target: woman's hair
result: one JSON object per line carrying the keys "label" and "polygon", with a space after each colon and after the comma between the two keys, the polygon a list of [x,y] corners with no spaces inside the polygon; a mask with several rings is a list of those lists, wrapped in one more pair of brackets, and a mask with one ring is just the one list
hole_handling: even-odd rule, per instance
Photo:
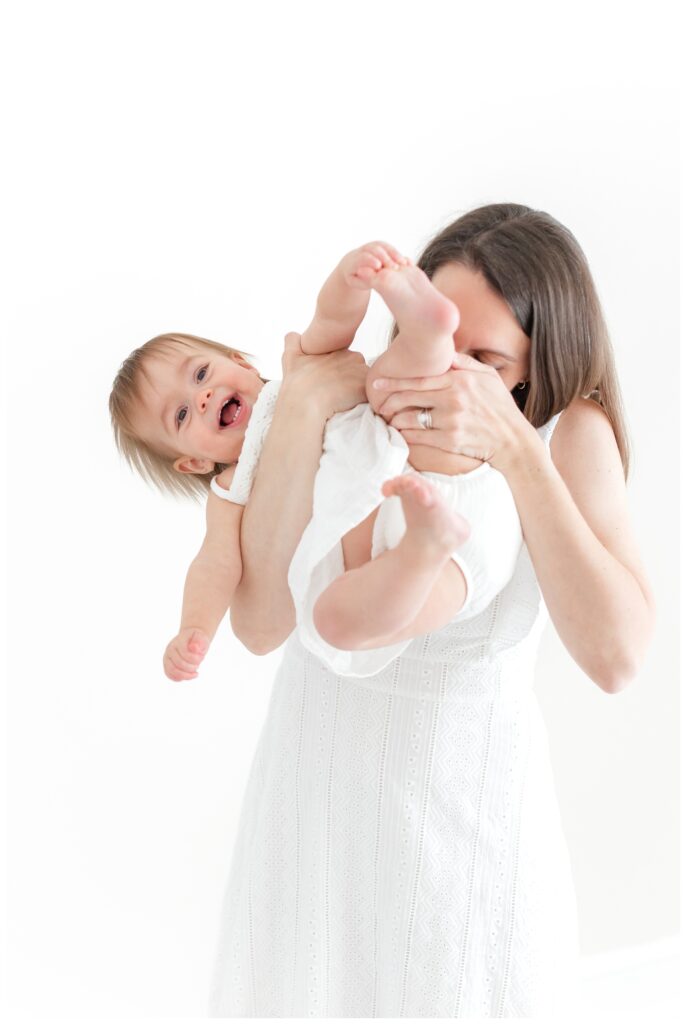
{"label": "woman's hair", "polygon": [[205,475],[182,473],[174,469],[173,462],[183,453],[159,449],[142,440],[137,434],[134,424],[135,414],[143,402],[141,386],[143,377],[150,382],[148,365],[152,356],[168,356],[179,348],[192,349],[208,348],[230,357],[253,358],[248,354],[202,337],[181,333],[168,333],[157,336],[132,352],[123,362],[114,380],[109,400],[109,408],[116,446],[130,467],[163,493],[200,499],[206,497],[212,476],[223,469],[226,464],[217,464],[214,470]]}
{"label": "woman's hair", "polygon": [[538,428],[580,396],[591,398],[603,408],[613,428],[626,478],[630,466],[629,441],[611,343],[598,297],[585,256],[571,232],[549,215],[522,205],[502,203],[480,207],[461,216],[429,241],[416,263],[431,278],[440,267],[454,261],[480,273],[496,293],[503,297],[530,342],[530,379],[526,387],[511,392],[526,418]]}

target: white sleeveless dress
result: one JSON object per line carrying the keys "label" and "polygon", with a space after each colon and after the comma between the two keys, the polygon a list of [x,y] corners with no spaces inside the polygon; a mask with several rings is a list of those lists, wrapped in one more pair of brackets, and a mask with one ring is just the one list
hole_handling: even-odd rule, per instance
{"label": "white sleeveless dress", "polygon": [[[356,676],[338,674],[303,644],[297,629],[287,641],[249,777],[221,913],[209,1004],[210,1017],[513,1017],[552,1013],[564,1000],[577,956],[576,904],[571,869],[554,789],[545,727],[533,690],[535,660],[546,611],[526,546],[521,544],[510,580],[483,611],[413,640],[379,672]],[[556,416],[538,432],[548,444]]]}

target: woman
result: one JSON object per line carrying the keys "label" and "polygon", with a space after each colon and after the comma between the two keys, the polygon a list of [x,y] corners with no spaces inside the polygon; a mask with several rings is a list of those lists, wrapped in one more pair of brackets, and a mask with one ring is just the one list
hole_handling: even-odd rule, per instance
{"label": "woman", "polygon": [[[482,614],[415,640],[387,670],[366,679],[337,678],[290,636],[249,781],[224,907],[210,1013],[227,1016],[524,1016],[551,1011],[575,955],[576,921],[571,873],[557,808],[543,723],[532,690],[536,651],[547,610],[570,655],[607,694],[623,689],[639,669],[653,626],[653,600],[629,525],[625,490],[628,450],[612,356],[590,272],[574,238],[552,218],[524,207],[498,203],[462,216],[430,242],[417,263],[460,309],[454,370],[437,379],[393,382],[381,413],[411,443],[487,460],[505,475],[515,498],[525,538],[513,579]],[[365,370],[353,352],[335,385],[327,365],[298,354],[297,335],[288,337],[282,391],[243,525],[244,576],[231,612],[234,632],[251,650],[262,654],[283,642],[294,629],[294,613],[285,577],[307,519],[328,404],[337,409],[345,386],[353,405]],[[346,560],[369,541],[371,523],[363,523],[345,539]],[[308,407],[301,401],[319,373],[322,399]]]}

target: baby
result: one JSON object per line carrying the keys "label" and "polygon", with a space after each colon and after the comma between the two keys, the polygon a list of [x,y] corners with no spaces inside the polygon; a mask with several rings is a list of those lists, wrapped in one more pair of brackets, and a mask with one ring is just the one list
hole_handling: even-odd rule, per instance
{"label": "baby", "polygon": [[[461,613],[477,614],[509,580],[522,539],[514,502],[502,475],[476,460],[424,447],[421,475],[412,466],[412,454],[399,433],[374,414],[388,396],[372,387],[375,378],[438,375],[450,369],[459,314],[455,305],[435,288],[423,272],[387,243],[371,242],[346,255],[321,288],[312,322],[300,339],[304,353],[326,353],[349,346],[365,314],[371,289],[378,291],[395,317],[400,332],[367,374],[368,403],[329,419],[314,495],[312,517],[291,564],[289,580],[302,642],[337,670],[352,675],[371,674],[392,659],[415,635],[440,628]],[[233,463],[211,479],[205,540],[186,577],[180,630],[167,646],[163,660],[166,676],[175,680],[194,678],[241,578],[240,525],[280,382],[264,382],[242,354],[223,355],[200,346],[184,360],[180,349],[170,363],[149,365],[146,375],[158,399],[138,404],[135,430],[149,447],[165,453],[175,472],[206,474],[217,464]],[[169,404],[184,373],[193,372],[192,399],[178,409]],[[470,512],[471,526],[458,510]]]}

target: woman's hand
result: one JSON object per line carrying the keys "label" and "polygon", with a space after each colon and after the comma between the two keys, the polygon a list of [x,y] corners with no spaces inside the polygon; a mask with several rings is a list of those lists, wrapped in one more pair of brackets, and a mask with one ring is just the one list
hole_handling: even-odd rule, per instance
{"label": "woman's hand", "polygon": [[366,401],[365,385],[367,367],[361,354],[343,350],[328,354],[306,355],[302,352],[299,334],[291,333],[286,336],[283,360],[283,380],[274,410],[274,419],[265,439],[249,501],[241,525],[241,546],[243,574],[231,604],[231,623],[234,633],[248,649],[257,654],[265,654],[283,643],[295,627],[295,611],[287,580],[290,563],[312,513],[314,479],[321,459],[324,430],[328,417]]}
{"label": "woman's hand", "polygon": [[286,335],[282,359],[283,379],[282,388],[294,399],[311,407],[316,406],[325,420],[337,413],[348,410],[366,401],[365,382],[368,369],[363,354],[345,349],[325,354],[307,355],[302,352],[299,334],[292,332]]}
{"label": "woman's hand", "polygon": [[[398,429],[408,444],[428,445],[488,462],[505,474],[512,460],[516,458],[526,443],[540,441],[535,430],[522,414],[497,371],[464,354],[455,353],[453,368],[441,376],[424,378],[384,379],[391,393],[378,411],[387,422]],[[432,427],[426,430],[418,425],[417,413],[422,407],[431,411]]]}

